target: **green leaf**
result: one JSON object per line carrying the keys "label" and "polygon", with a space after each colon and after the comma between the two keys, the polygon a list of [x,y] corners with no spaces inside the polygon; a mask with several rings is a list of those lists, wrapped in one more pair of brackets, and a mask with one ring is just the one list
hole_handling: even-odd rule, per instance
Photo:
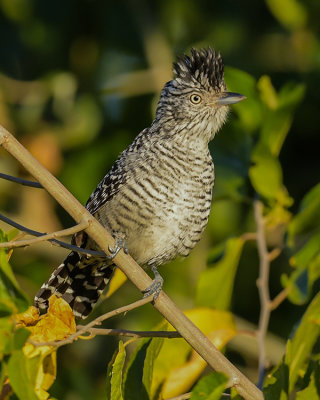
{"label": "green leaf", "polygon": [[252,185],[257,192],[261,195],[266,198],[275,199],[280,191],[282,183],[282,171],[280,163],[278,159],[270,154],[269,150],[266,147],[263,151],[261,147],[259,150],[254,152],[252,161],[256,164],[249,169],[249,175]]}
{"label": "green leaf", "polygon": [[19,398],[25,400],[38,400],[38,397],[35,392],[35,386],[38,368],[41,361],[41,356],[30,358],[25,357],[22,350],[18,350],[13,353],[10,358],[8,364],[8,374],[12,388]]}
{"label": "green leaf", "polygon": [[281,363],[273,370],[271,374],[268,374],[265,380],[263,391],[266,400],[288,400],[289,374],[289,370],[287,365],[282,360]]}
{"label": "green leaf", "polygon": [[156,360],[162,347],[164,340],[163,338],[153,338],[147,350],[147,351],[144,363],[143,373],[143,377],[142,379],[143,385],[146,389],[150,399],[151,397],[151,388],[153,376],[155,359]]}
{"label": "green leaf", "polygon": [[282,0],[281,2],[277,0],[266,0],[266,3],[273,14],[278,20],[281,23],[287,28],[291,30],[295,30],[296,29],[301,28],[306,25],[308,15],[307,14],[307,10],[305,6],[300,2],[296,0]]}
{"label": "green leaf", "polygon": [[320,184],[317,184],[304,198],[301,204],[299,213],[294,217],[288,227],[288,245],[293,246],[295,242],[295,236],[309,233],[312,230],[319,227],[320,223]]}
{"label": "green leaf", "polygon": [[292,273],[289,277],[284,274],[281,277],[281,282],[284,288],[288,288],[288,299],[294,304],[300,305],[305,303],[309,297],[311,285],[309,278],[308,270],[297,270]]}
{"label": "green leaf", "polygon": [[14,324],[12,318],[7,318],[3,317],[1,318],[0,319],[0,361],[2,360],[4,356],[7,352],[7,348],[10,348],[11,339],[13,334]]}
{"label": "green leaf", "polygon": [[300,251],[295,254],[290,260],[290,264],[295,267],[300,268],[307,268],[310,263],[316,256],[320,251],[320,232],[318,232],[318,233],[311,237],[311,238]]}
{"label": "green leaf", "polygon": [[206,270],[202,272],[198,280],[196,292],[196,304],[199,306],[205,306],[224,310],[229,308],[231,300],[234,280],[242,250],[244,242],[242,238],[231,238],[226,243],[223,257],[212,265]]}
{"label": "green leaf", "polygon": [[150,396],[152,378],[154,362],[160,350],[164,340],[160,338],[149,339],[149,338],[142,341],[130,359],[128,365],[124,379],[124,396],[125,400],[149,400]]}
{"label": "green leaf", "polygon": [[287,350],[285,358],[285,361],[289,368],[289,392],[292,391],[297,380],[300,369],[303,367],[310,354],[313,347],[320,334],[320,326],[313,322],[311,317],[320,312],[320,292],[313,299],[304,315],[300,324],[296,331],[293,339],[288,341],[287,346]]}
{"label": "green leaf", "polygon": [[192,391],[191,400],[220,400],[222,394],[225,389],[228,382],[228,377],[221,373],[215,372],[211,374],[204,377],[200,380]]}
{"label": "green leaf", "polygon": [[319,387],[317,387],[317,385],[319,386],[319,381],[316,381],[316,379],[314,375],[312,375],[309,385],[303,390],[296,393],[296,400],[319,400],[320,396]]}
{"label": "green leaf", "polygon": [[272,84],[271,79],[269,76],[265,75],[258,80],[257,87],[260,93],[260,96],[264,103],[265,104],[266,104],[268,108],[273,109],[277,109],[279,105],[279,101],[278,96],[275,89]]}
{"label": "green leaf", "polygon": [[13,349],[18,350],[22,349],[22,348],[26,342],[31,333],[30,330],[27,329],[22,327],[16,330],[13,337]]}
{"label": "green leaf", "polygon": [[122,340],[119,343],[119,348],[117,352],[115,352],[113,357],[108,366],[107,375],[107,400],[123,400],[122,384],[123,370],[126,356],[126,352]]}
{"label": "green leaf", "polygon": [[[18,284],[15,278],[9,263],[8,262],[8,255],[5,249],[0,249],[0,316],[8,315],[9,313],[24,312],[28,306],[28,301],[26,297],[19,288]],[[8,241],[8,237],[4,232],[0,230],[0,242]]]}
{"label": "green leaf", "polygon": [[247,131],[252,132],[260,126],[262,119],[262,111],[261,102],[258,96],[256,89],[256,82],[254,78],[246,72],[230,67],[225,67],[225,79],[229,90],[240,93],[246,96],[248,98],[245,101],[238,104],[234,107],[234,110],[238,115],[243,126]]}

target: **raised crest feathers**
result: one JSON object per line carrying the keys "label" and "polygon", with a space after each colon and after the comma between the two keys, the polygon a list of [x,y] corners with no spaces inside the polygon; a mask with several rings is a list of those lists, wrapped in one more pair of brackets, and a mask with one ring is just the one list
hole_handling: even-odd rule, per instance
{"label": "raised crest feathers", "polygon": [[197,82],[202,86],[208,89],[212,88],[218,91],[225,87],[224,78],[224,65],[220,53],[217,53],[209,47],[208,49],[202,49],[198,50],[193,48],[191,50],[191,56],[186,55],[179,57],[176,63],[174,63],[174,72],[176,76],[176,79],[181,80],[187,83],[193,82]]}

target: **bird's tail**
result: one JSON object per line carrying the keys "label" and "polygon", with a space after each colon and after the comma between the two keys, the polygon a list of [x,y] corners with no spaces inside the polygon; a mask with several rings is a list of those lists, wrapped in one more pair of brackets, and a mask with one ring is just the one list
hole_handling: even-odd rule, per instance
{"label": "bird's tail", "polygon": [[81,318],[85,318],[91,311],[113,274],[114,265],[109,265],[105,263],[105,259],[94,257],[88,258],[84,256],[80,256],[78,252],[71,252],[64,261],[52,274],[46,283],[44,283],[35,297],[34,303],[37,308],[43,310],[47,310],[49,302],[49,298],[54,294],[64,299],[71,307],[76,317]]}

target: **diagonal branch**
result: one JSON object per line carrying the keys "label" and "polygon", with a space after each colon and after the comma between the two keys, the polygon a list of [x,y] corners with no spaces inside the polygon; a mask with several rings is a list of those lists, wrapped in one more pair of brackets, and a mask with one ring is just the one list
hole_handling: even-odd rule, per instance
{"label": "diagonal branch", "polygon": [[[105,257],[105,253],[101,251],[96,251],[88,249],[81,248],[77,246],[58,240],[54,239],[49,239],[48,241],[53,244],[79,253],[95,256],[101,257]],[[46,235],[45,233],[38,232],[24,226],[14,221],[0,213],[0,220],[1,220],[9,225],[14,227],[19,230],[33,236],[40,237]]]}
{"label": "diagonal branch", "polygon": [[4,242],[0,243],[0,248],[11,248],[24,247],[44,241],[47,241],[58,237],[62,237],[70,235],[72,235],[85,229],[88,227],[88,221],[83,221],[78,224],[70,228],[65,229],[60,231],[53,232],[48,234],[44,234],[35,238],[16,241]]}
{"label": "diagonal branch", "polygon": [[10,181],[26,186],[37,188],[43,188],[43,187],[40,183],[16,177],[2,173],[0,173],[0,178],[3,179]]}
{"label": "diagonal branch", "polygon": [[[110,254],[108,247],[114,248],[115,242],[111,235],[104,228],[53,175],[42,166],[9,132],[0,126],[0,144],[14,157],[18,160],[35,179],[41,183],[44,187],[74,219],[78,222],[85,219],[89,222],[89,226],[85,231],[98,245],[106,254]],[[223,372],[229,376],[230,380],[230,385],[236,387],[239,394],[248,400],[263,400],[263,393],[221,354],[211,342],[182,312],[162,290],[154,306],[167,320],[201,356],[213,369]],[[140,266],[126,253],[122,249],[113,260],[116,265],[121,269],[140,291],[142,291],[151,285],[152,280]]]}

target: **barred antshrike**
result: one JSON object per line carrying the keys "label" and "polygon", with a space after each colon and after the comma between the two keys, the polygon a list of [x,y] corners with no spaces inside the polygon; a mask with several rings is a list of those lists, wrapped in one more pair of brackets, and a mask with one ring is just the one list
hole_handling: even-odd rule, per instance
{"label": "barred antshrike", "polygon": [[[225,121],[228,113],[228,105],[238,102],[246,98],[240,94],[228,92],[224,80],[224,68],[221,56],[210,49],[191,49],[191,56],[182,56],[174,65],[174,79],[165,84],[161,94],[155,118],[150,127],[144,129],[120,156],[89,198],[86,207],[105,228],[111,232],[117,243],[114,254],[122,247],[128,250],[130,254],[140,265],[150,266],[155,275],[154,283],[146,290],[146,294],[154,293],[158,295],[162,287],[163,280],[157,271],[157,267],[179,256],[187,256],[199,240],[207,223],[210,211],[214,178],[214,168],[208,144]],[[75,316],[83,318],[89,314],[112,275],[114,268],[111,258],[89,256],[72,251],[41,288],[35,299],[35,305],[41,309],[47,309],[50,296],[55,294],[65,299],[70,304]],[[97,245],[83,231],[74,235],[73,243],[85,249],[97,249]]]}

